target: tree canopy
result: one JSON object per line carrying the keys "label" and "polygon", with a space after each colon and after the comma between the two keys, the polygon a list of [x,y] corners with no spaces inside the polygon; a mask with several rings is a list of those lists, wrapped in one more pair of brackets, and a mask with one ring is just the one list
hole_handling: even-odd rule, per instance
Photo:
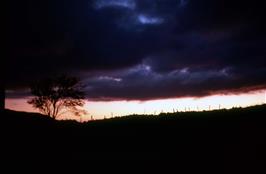
{"label": "tree canopy", "polygon": [[35,108],[39,109],[42,113],[47,115],[55,119],[59,116],[66,112],[72,112],[75,116],[79,116],[85,113],[85,110],[82,109],[82,107],[85,103],[85,93],[83,90],[84,86],[81,84],[79,79],[75,77],[65,76],[67,75],[64,75],[53,78],[49,78],[38,81],[32,84],[30,88],[31,92],[34,97],[27,102]]}

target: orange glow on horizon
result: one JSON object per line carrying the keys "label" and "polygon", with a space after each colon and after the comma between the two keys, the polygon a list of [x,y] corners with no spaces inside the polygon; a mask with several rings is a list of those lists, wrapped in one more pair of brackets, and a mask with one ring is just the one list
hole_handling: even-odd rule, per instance
{"label": "orange glow on horizon", "polygon": [[[246,93],[235,95],[216,95],[199,98],[194,98],[190,97],[188,98],[166,99],[155,100],[145,101],[116,101],[102,102],[90,101],[86,102],[84,108],[88,111],[88,115],[82,116],[82,120],[90,120],[92,115],[94,119],[98,119],[109,118],[113,116],[123,116],[133,114],[158,114],[162,112],[187,111],[197,111],[219,109],[228,109],[234,107],[246,107],[248,106],[266,103],[266,90],[260,90],[254,92]],[[6,108],[18,111],[37,112],[39,111],[31,107],[31,105],[27,104],[27,99],[6,99],[5,104]],[[77,119],[77,117],[72,117],[66,116],[72,119]]]}

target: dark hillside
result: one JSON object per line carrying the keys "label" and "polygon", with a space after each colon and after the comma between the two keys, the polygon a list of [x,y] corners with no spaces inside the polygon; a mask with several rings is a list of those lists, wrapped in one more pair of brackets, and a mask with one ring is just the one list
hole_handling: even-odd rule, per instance
{"label": "dark hillside", "polygon": [[11,111],[5,109],[1,122],[3,136],[4,152],[1,157],[6,162],[10,164],[18,164],[25,163],[33,165],[39,165],[47,161],[58,164],[76,164],[89,167],[92,162],[104,165],[113,162],[117,163],[124,162],[131,164],[157,164],[170,166],[178,171],[194,172],[198,172],[202,171],[214,173],[261,173],[265,172],[266,143],[266,105],[262,105],[242,109],[238,108],[229,110],[220,110],[208,112],[199,112],[177,113],[162,114],[158,116],[144,115],[136,115],[91,122],[81,124],[74,121],[55,121],[45,116],[38,114]]}

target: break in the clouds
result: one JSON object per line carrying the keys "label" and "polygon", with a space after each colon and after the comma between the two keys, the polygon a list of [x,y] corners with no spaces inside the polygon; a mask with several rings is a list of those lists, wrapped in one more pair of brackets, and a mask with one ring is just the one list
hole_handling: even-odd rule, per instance
{"label": "break in the clouds", "polygon": [[[136,8],[136,2],[133,0],[95,0],[93,5],[95,9],[101,9],[111,7],[118,7],[132,9],[132,10]],[[89,2],[89,7],[91,4],[91,2]]]}
{"label": "break in the clouds", "polygon": [[142,14],[138,15],[138,21],[142,24],[159,24],[163,23],[163,18],[157,17],[153,17]]}
{"label": "break in the clouds", "polygon": [[265,58],[266,54],[264,13],[266,8],[264,1],[254,1],[204,0],[89,0],[74,1],[68,0],[62,2],[49,0],[45,1],[16,1],[9,5],[8,30],[8,57],[5,68],[6,93],[7,97],[22,97],[28,94],[25,90],[32,81],[47,76],[64,73],[79,75],[87,85],[87,96],[92,99],[99,100],[146,100],[160,98],[166,98],[192,96],[198,97],[218,93],[234,93],[251,90],[265,88],[266,84],[266,69]]}

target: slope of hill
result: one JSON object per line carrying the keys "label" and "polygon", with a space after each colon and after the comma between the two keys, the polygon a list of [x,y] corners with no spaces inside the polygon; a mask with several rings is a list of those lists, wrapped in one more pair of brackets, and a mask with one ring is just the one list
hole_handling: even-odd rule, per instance
{"label": "slope of hill", "polygon": [[6,163],[13,164],[27,163],[33,165],[41,164],[48,161],[51,163],[62,164],[84,164],[88,166],[93,162],[98,162],[104,165],[109,162],[134,161],[134,164],[138,163],[163,164],[167,164],[167,166],[174,166],[177,171],[197,172],[202,171],[209,171],[212,173],[259,173],[265,171],[266,141],[266,113],[266,105],[261,105],[242,109],[221,110],[206,112],[198,112],[163,114],[158,116],[144,115],[137,115],[90,122],[82,124],[74,121],[56,121],[42,115],[38,114],[19,112],[4,110],[2,116],[1,125],[3,136],[2,143],[4,151],[2,157]]}

